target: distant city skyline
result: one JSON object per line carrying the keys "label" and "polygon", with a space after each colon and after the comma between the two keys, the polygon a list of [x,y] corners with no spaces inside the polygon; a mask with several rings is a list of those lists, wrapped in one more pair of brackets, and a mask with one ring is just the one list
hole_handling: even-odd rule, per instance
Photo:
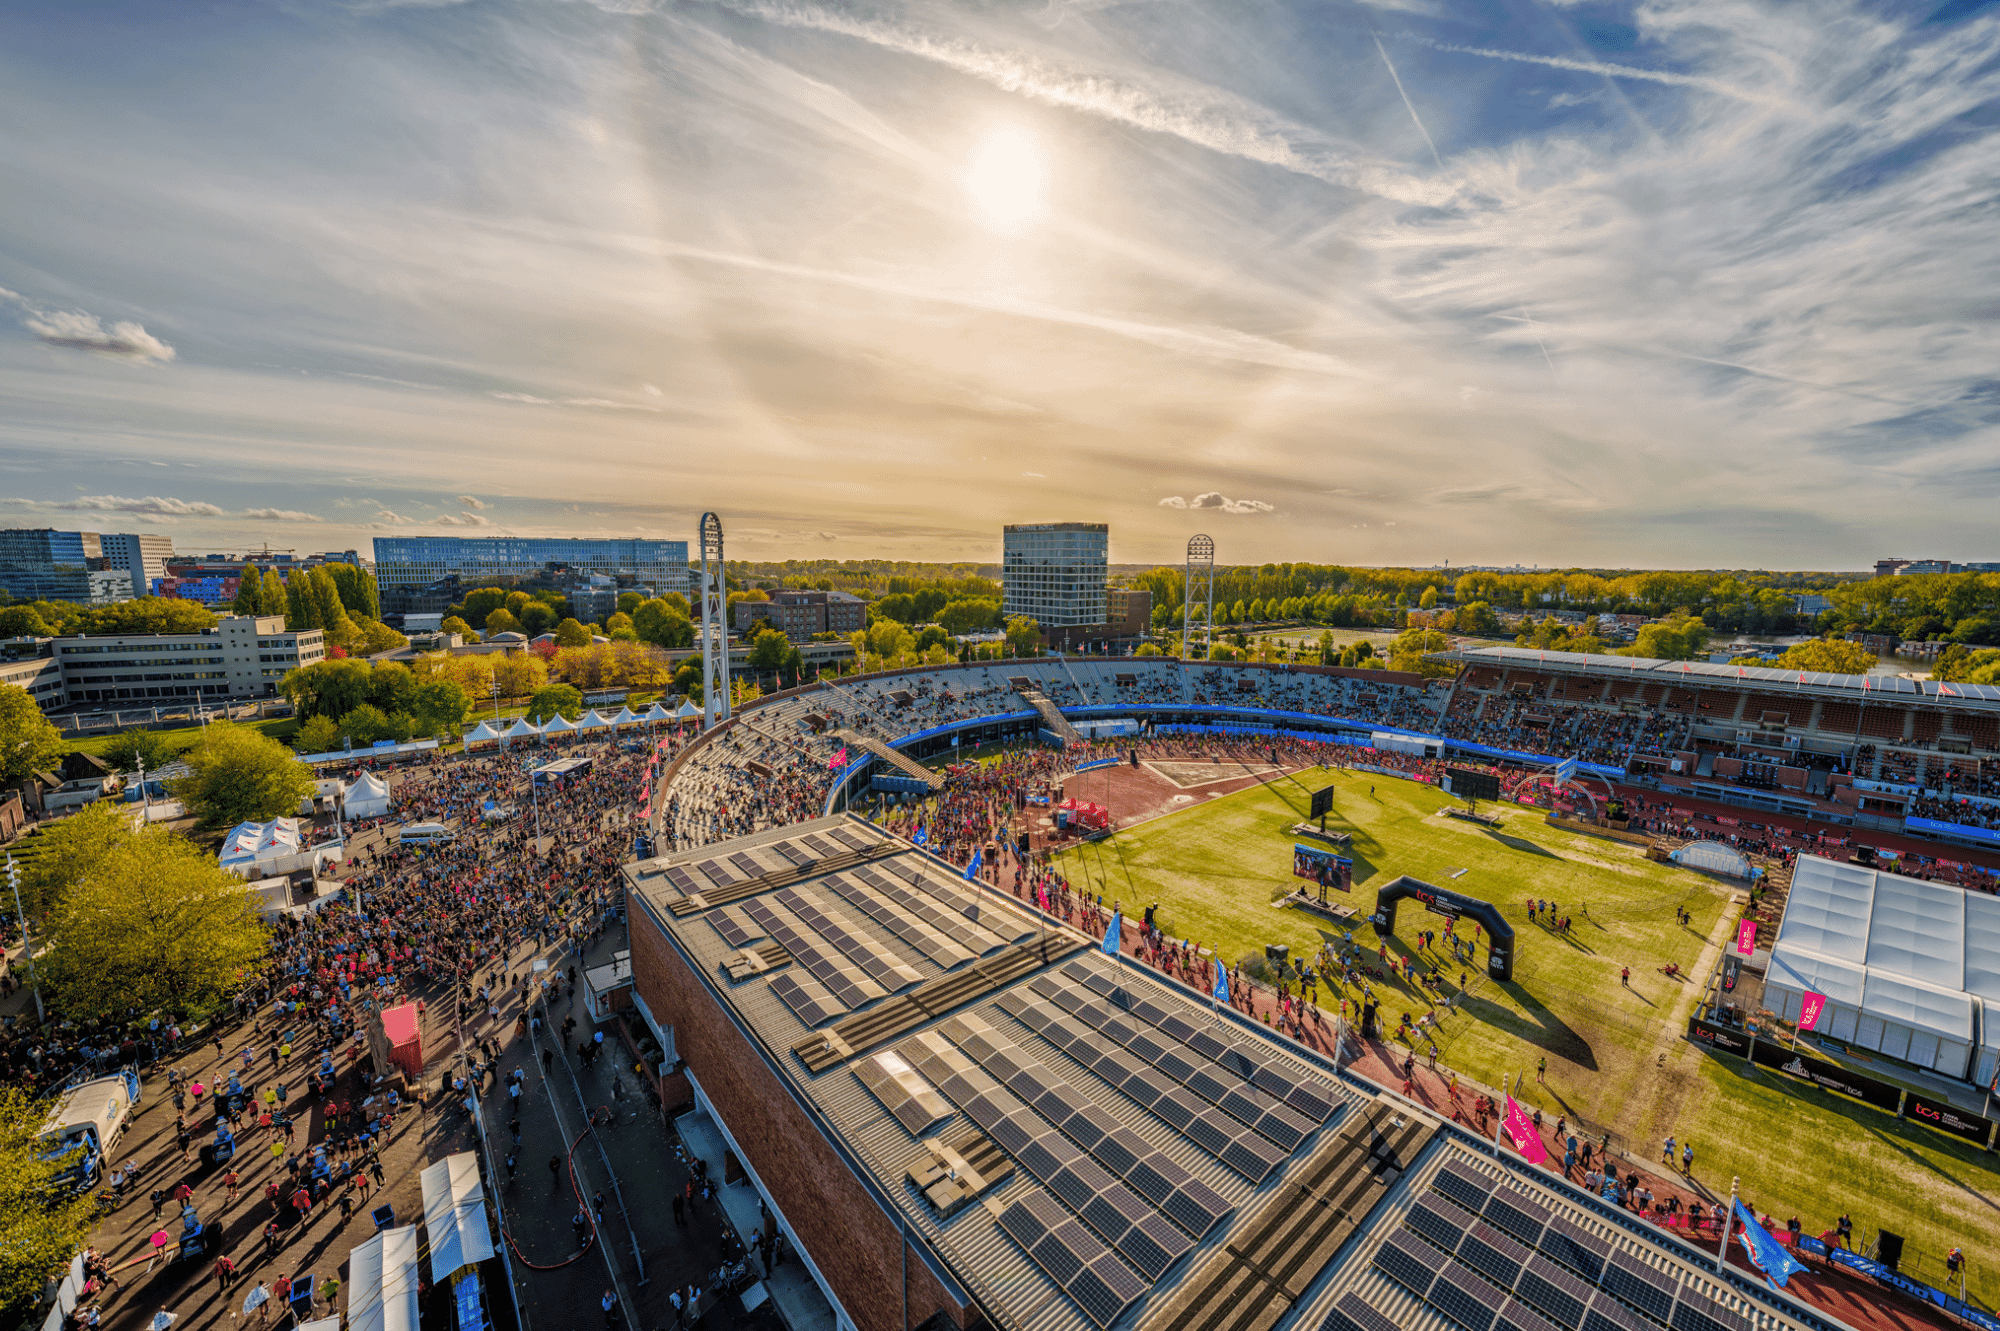
{"label": "distant city skyline", "polygon": [[2000,175],[2000,13],[1982,5],[1594,3],[1487,6],[1023,0],[1019,3],[556,0],[77,6],[32,0],[0,10],[0,276],[0,526],[168,533],[180,548],[360,549],[375,534],[691,539],[702,510],[723,515],[732,558],[998,560],[1004,523],[1108,522],[1113,563],[1176,563],[1189,534],[1210,533],[1222,562],[1863,570],[1889,553],[1985,560],[2000,481],[1993,179]]}

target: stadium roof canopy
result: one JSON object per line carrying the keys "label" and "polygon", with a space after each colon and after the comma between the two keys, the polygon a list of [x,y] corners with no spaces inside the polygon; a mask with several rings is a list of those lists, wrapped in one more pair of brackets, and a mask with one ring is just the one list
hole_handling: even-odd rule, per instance
{"label": "stadium roof canopy", "polygon": [[1428,659],[1504,669],[1534,667],[1558,673],[1594,675],[1695,688],[1756,686],[1767,689],[1863,702],[1922,703],[1980,711],[2000,710],[2000,686],[1907,679],[1900,676],[1871,675],[1863,676],[1615,655],[1601,655],[1501,646],[1449,650],[1428,655]]}

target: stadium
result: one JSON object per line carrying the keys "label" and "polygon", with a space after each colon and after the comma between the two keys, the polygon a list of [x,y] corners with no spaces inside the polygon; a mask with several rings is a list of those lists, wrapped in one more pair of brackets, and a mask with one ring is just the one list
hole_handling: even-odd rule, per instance
{"label": "stadium", "polygon": [[[757,699],[683,749],[649,787],[650,853],[626,867],[635,1003],[703,1109],[845,1325],[1147,1329],[1868,1327],[1912,1324],[1925,1307],[1988,1326],[1919,1256],[1990,1224],[1933,1175],[1991,1188],[1991,1121],[1948,1105],[1993,1073],[2000,992],[1982,947],[2000,843],[2000,690],[1490,648],[1445,653],[1453,678],[1330,668],[1051,658],[858,676]],[[1817,958],[1842,971],[1843,1048],[1903,1086],[1894,1118],[1803,1072],[1797,1003]],[[1812,1269],[1775,1290],[1714,1227],[1731,1194],[1719,1166],[1754,1206],[1813,1213],[1798,1252]],[[1594,1172],[1537,1163],[1497,1139],[1477,1090],[1530,1107],[1610,1146]],[[1908,915],[1889,878],[1962,902],[1953,973],[1911,975]],[[1787,906],[1794,870],[1821,864],[1869,873],[1879,915],[1858,946],[1828,942],[1836,906],[1814,867],[1811,909]],[[1670,1111],[1699,1124],[1704,1159],[1649,1208],[1633,1191]],[[1518,933],[1519,969],[1507,984],[1478,977],[1480,947],[1456,901],[1492,904]],[[1493,773],[1499,825],[1449,816],[1448,768]],[[1950,985],[1949,1032],[1918,1049],[1910,994]],[[1861,1254],[1811,1238],[1864,1200],[1877,1215]],[[1393,936],[1365,928],[1392,880],[1420,898]],[[1312,792],[1333,789],[1326,841],[1305,830]],[[1256,943],[1283,933],[1293,962],[1259,966]],[[1114,901],[1124,904],[1120,956],[1098,945]],[[1311,882],[1296,866],[1344,861],[1349,881]],[[1875,932],[1904,944],[1895,961],[1872,965]],[[1935,1101],[1965,1130],[1943,1131],[1916,1108]],[[1776,1150],[1805,1133],[1822,1151]]]}

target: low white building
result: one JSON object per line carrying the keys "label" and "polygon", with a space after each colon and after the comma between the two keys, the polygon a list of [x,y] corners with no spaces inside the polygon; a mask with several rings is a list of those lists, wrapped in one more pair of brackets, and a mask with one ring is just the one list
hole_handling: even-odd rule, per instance
{"label": "low white building", "polygon": [[1956,1078],[1987,1082],[2000,1055],[2000,897],[1813,856],[1800,856],[1766,976],[1765,1005],[1789,1021],[1797,1019],[1805,991],[1823,993],[1828,1001],[1815,1030],[1822,1036]]}

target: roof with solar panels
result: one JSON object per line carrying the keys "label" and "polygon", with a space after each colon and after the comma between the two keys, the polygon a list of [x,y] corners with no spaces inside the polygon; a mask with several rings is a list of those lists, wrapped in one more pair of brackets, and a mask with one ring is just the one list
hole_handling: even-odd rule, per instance
{"label": "roof with solar panels", "polygon": [[1087,937],[975,883],[905,841],[855,818],[830,817],[624,866],[629,885],[829,1133],[995,1323],[1012,1331],[1273,1331],[1382,1331],[1386,1327],[1607,1331],[1747,1331],[1842,1324],[1723,1285],[1593,1200],[1521,1182],[1457,1128],[1340,1074],[1314,1055],[1144,969],[1113,961]]}

